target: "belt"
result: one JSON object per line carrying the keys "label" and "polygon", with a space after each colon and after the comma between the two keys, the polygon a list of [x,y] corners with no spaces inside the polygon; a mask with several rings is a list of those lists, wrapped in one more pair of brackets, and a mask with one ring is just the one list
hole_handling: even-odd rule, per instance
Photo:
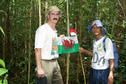
{"label": "belt", "polygon": [[56,58],[54,59],[43,59],[41,60],[48,61],[54,61],[58,59]]}
{"label": "belt", "polygon": [[57,58],[53,59],[50,60],[57,60]]}

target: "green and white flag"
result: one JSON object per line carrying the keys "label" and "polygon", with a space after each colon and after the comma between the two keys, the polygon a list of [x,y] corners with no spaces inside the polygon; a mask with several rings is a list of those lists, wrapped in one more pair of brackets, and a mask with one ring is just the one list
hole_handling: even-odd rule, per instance
{"label": "green and white flag", "polygon": [[58,42],[58,53],[60,54],[69,53],[78,52],[79,50],[79,46],[78,42],[77,35],[69,37],[59,37]]}

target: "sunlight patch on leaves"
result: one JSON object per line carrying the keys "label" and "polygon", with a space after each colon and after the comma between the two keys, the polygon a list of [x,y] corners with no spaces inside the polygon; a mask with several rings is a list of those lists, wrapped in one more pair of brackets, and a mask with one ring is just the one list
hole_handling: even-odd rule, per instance
{"label": "sunlight patch on leaves", "polygon": [[2,27],[0,25],[0,30],[3,34],[5,37],[5,34]]}

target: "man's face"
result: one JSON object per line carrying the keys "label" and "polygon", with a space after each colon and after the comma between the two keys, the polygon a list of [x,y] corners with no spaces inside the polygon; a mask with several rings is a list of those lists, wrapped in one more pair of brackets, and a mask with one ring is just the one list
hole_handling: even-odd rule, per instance
{"label": "man's face", "polygon": [[92,31],[95,36],[101,35],[102,33],[102,28],[100,27],[96,27],[96,23],[92,28]]}
{"label": "man's face", "polygon": [[52,23],[56,24],[58,21],[60,16],[60,12],[58,11],[54,11],[50,12],[48,16],[48,20]]}

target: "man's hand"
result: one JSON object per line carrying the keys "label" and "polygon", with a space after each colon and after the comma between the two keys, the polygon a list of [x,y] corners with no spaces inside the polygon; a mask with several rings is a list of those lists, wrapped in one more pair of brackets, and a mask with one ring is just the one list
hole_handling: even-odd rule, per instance
{"label": "man's hand", "polygon": [[46,76],[45,75],[45,74],[43,70],[41,69],[37,69],[37,76],[38,78]]}
{"label": "man's hand", "polygon": [[37,77],[39,78],[40,77],[44,77],[45,75],[44,70],[43,72],[42,66],[41,53],[41,48],[36,48],[35,51],[35,57],[37,68]]}
{"label": "man's hand", "polygon": [[110,71],[108,78],[108,84],[113,84],[114,79],[113,75],[113,71]]}
{"label": "man's hand", "polygon": [[63,34],[62,35],[58,36],[62,38],[66,36]]}

